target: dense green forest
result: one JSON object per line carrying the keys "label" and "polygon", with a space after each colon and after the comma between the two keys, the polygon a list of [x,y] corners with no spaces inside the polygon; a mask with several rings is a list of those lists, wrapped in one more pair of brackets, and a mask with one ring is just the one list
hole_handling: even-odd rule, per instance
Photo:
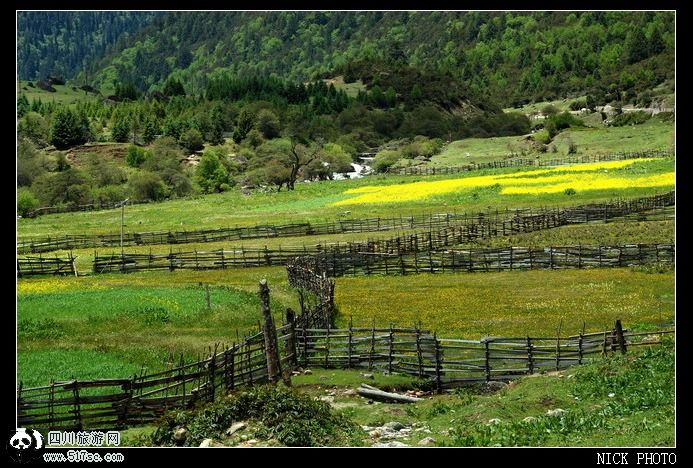
{"label": "dense green forest", "polygon": [[160,13],[150,12],[87,12],[35,11],[35,12],[17,12],[17,61],[19,78],[25,80],[44,79],[50,75],[67,79],[73,78],[77,72],[86,70],[112,46],[115,50],[120,50],[127,45],[132,33],[138,31],[150,23]]}
{"label": "dense green forest", "polygon": [[[655,87],[659,95],[673,93],[673,14],[640,12],[486,12],[306,12],[87,13],[20,13],[17,59],[26,76],[69,75],[81,70],[65,87],[85,94],[79,102],[55,100],[56,92],[40,94],[32,82],[20,83],[17,100],[18,134],[18,196],[23,214],[40,205],[103,203],[124,199],[157,200],[203,192],[221,192],[238,186],[291,191],[297,181],[331,178],[334,173],[348,172],[358,153],[378,150],[373,169],[384,172],[401,158],[426,160],[441,150],[444,142],[471,137],[526,135],[534,127],[537,146],[542,151],[562,129],[584,125],[580,119],[552,110],[546,122],[533,122],[520,112],[503,112],[501,107],[571,96],[582,96],[574,110],[610,103],[619,109],[624,104],[650,105]],[[110,144],[84,149],[72,154],[73,148],[91,142]],[[104,95],[90,94],[94,87]]]}
{"label": "dense green forest", "polygon": [[170,74],[182,80],[194,94],[203,90],[208,80],[219,73],[275,75],[301,82],[334,69],[349,72],[349,63],[362,59],[382,58],[400,60],[417,68],[447,72],[462,80],[474,91],[504,107],[534,100],[548,100],[574,93],[607,94],[616,90],[637,93],[673,77],[674,14],[670,12],[615,12],[223,12],[170,13],[156,19],[154,27],[131,37],[125,47],[115,48],[96,65],[96,85],[111,87],[118,81],[131,81],[143,91],[160,87]]}

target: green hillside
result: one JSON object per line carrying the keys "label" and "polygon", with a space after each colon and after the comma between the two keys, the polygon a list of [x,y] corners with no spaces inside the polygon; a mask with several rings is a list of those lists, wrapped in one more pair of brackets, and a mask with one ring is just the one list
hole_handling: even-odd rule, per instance
{"label": "green hillside", "polygon": [[152,28],[144,30],[110,52],[94,67],[96,84],[110,89],[119,81],[132,81],[142,90],[157,88],[171,74],[189,83],[192,92],[203,91],[208,78],[223,71],[239,74],[273,74],[295,80],[304,80],[335,69],[343,70],[349,78],[349,63],[362,59],[385,59],[404,62],[422,69],[431,68],[449,72],[462,79],[475,91],[486,93],[503,105],[522,104],[531,100],[550,100],[569,93],[591,92],[600,100],[621,92],[628,99],[634,99],[645,90],[673,77],[674,14],[669,12],[403,12],[189,12],[167,14],[155,20]]}

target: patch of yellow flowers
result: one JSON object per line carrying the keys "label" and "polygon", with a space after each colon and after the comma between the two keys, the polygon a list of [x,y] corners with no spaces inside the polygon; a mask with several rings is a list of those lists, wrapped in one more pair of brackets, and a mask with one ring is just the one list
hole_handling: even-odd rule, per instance
{"label": "patch of yellow flowers", "polygon": [[411,201],[473,188],[501,185],[501,194],[524,194],[557,193],[570,188],[578,191],[604,189],[615,189],[637,187],[653,187],[674,185],[674,172],[670,172],[639,177],[623,177],[609,170],[620,169],[636,162],[653,160],[650,158],[582,164],[521,172],[516,173],[480,176],[433,181],[423,181],[405,184],[386,186],[369,186],[348,190],[344,194],[354,194],[358,196],[336,202],[332,205],[384,203]]}

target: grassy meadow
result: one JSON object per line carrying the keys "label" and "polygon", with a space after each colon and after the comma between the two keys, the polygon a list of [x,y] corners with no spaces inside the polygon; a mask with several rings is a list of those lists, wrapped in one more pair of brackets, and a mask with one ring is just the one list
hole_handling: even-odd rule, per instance
{"label": "grassy meadow", "polygon": [[470,138],[453,142],[447,145],[441,153],[432,157],[429,166],[455,166],[473,163],[479,163],[503,159],[512,152],[519,157],[538,157],[542,159],[564,158],[568,156],[568,147],[571,142],[577,145],[577,155],[588,155],[640,151],[648,149],[660,149],[672,147],[675,141],[674,126],[670,123],[653,118],[641,125],[617,127],[605,127],[600,124],[590,127],[578,127],[566,129],[557,135],[551,144],[556,148],[556,152],[548,151],[544,153],[538,152],[525,137],[516,137]]}
{"label": "grassy meadow", "polygon": [[30,103],[34,100],[40,100],[45,103],[52,102],[59,104],[71,104],[82,101],[90,101],[97,98],[91,93],[88,93],[78,88],[75,91],[70,85],[53,85],[57,92],[51,92],[41,89],[36,86],[32,87],[28,86],[28,81],[18,81],[17,86],[17,94],[24,94]]}
{"label": "grassy meadow", "polygon": [[[633,197],[656,194],[669,190],[674,186],[674,161],[670,159],[655,159],[582,164],[552,168],[512,168],[489,170],[445,176],[376,176],[353,180],[331,181],[297,184],[296,190],[289,192],[270,192],[245,195],[237,191],[150,204],[128,206],[125,210],[125,231],[130,232],[161,230],[178,230],[264,224],[278,224],[309,221],[316,222],[338,219],[407,216],[419,214],[484,211],[491,208],[543,206],[557,206],[609,200],[619,197]],[[94,212],[64,213],[17,220],[18,238],[54,235],[119,232],[121,210],[105,210]],[[574,194],[565,194],[565,188],[573,188]]]}

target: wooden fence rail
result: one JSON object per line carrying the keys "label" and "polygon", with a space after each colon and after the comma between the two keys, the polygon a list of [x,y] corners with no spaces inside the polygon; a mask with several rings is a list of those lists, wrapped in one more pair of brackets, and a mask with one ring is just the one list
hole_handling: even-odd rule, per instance
{"label": "wooden fence rail", "polygon": [[[297,256],[316,255],[325,263],[330,258],[335,267],[327,275],[342,274],[350,268],[355,269],[362,266],[371,266],[372,261],[364,259],[364,255],[375,254],[373,262],[380,261],[385,254],[395,255],[401,259],[394,263],[383,260],[387,274],[391,264],[394,269],[399,265],[401,270],[406,270],[406,255],[421,252],[429,252],[429,267],[433,268],[432,252],[479,239],[554,228],[564,225],[606,221],[621,216],[648,211],[674,203],[674,191],[666,194],[613,203],[593,204],[563,209],[528,210],[513,217],[480,215],[461,224],[453,224],[436,230],[424,231],[383,239],[344,243],[322,244],[311,246],[281,246],[272,249],[235,247],[230,250],[180,252],[165,254],[151,254],[116,253],[94,256],[93,269],[94,273],[115,272],[129,272],[146,270],[203,269],[222,269],[226,268],[286,265],[289,260]],[[420,271],[418,257],[414,257],[414,271]],[[459,269],[454,257],[450,263],[452,269]],[[344,264],[338,268],[337,263]]]}
{"label": "wooden fence rail", "polygon": [[[376,232],[392,230],[439,229],[456,225],[476,223],[480,220],[503,222],[528,216],[547,216],[558,209],[508,209],[474,213],[448,213],[401,217],[334,220],[321,223],[306,222],[281,225],[264,225],[183,231],[164,231],[123,233],[122,246],[201,243],[260,238],[294,237],[362,232]],[[566,223],[603,222],[620,217],[627,217],[622,220],[656,220],[673,218],[672,207],[676,199],[673,192],[628,200],[618,200],[606,203],[582,205],[562,209]],[[20,239],[17,243],[17,253],[37,253],[64,250],[117,246],[121,245],[120,233],[93,235],[70,235]],[[635,218],[632,214],[641,214]]]}
{"label": "wooden fence rail", "polygon": [[[665,330],[642,333],[617,332],[616,325],[612,330],[569,337],[488,337],[477,340],[440,338],[421,328],[370,327],[350,327],[343,329],[295,328],[290,324],[277,328],[278,346],[282,365],[291,368],[296,365],[331,368],[375,368],[414,376],[431,381],[440,390],[480,381],[505,380],[545,370],[554,370],[593,361],[596,356],[622,351],[631,346],[653,345],[661,342],[661,336],[675,331]],[[200,402],[211,402],[228,391],[268,381],[268,370],[263,333],[259,333],[221,351],[216,349],[203,359],[187,364],[181,358],[177,366],[156,374],[117,379],[55,381],[43,387],[22,388],[21,382],[17,392],[18,425],[47,430],[121,429],[131,425],[155,422],[169,409],[191,407]],[[295,339],[294,353],[287,353],[286,342]]]}
{"label": "wooden fence rail", "polygon": [[[401,243],[399,252],[360,250],[353,245],[334,245],[326,249],[248,249],[229,251],[222,250],[211,252],[182,252],[166,254],[112,254],[108,256],[95,256],[93,266],[94,273],[189,269],[198,270],[287,265],[298,257],[305,256],[312,260],[315,270],[333,277],[348,275],[368,275],[375,274],[398,275],[452,271],[457,272],[486,272],[519,269],[547,269],[623,267],[656,263],[675,263],[675,244],[636,244],[585,246],[581,245],[565,246],[450,249],[440,251],[446,244],[443,240],[456,238],[452,237],[432,237],[428,239],[433,250],[418,251],[415,246],[426,246],[429,244],[416,242],[416,236],[411,243]],[[415,247],[401,248],[409,245]]]}
{"label": "wooden fence rail", "polygon": [[619,152],[615,153],[574,156],[544,160],[536,158],[511,158],[480,163],[476,163],[459,166],[419,166],[400,168],[391,168],[388,172],[400,175],[415,175],[419,176],[432,175],[442,175],[488,169],[528,166],[539,166],[543,167],[617,160],[645,158],[661,158],[674,156],[674,149],[664,149],[648,150],[633,152]]}
{"label": "wooden fence rail", "polygon": [[75,257],[70,253],[67,258],[52,257],[26,257],[17,259],[17,277],[26,277],[40,275],[64,275],[73,274],[77,277],[78,273],[75,264]]}

